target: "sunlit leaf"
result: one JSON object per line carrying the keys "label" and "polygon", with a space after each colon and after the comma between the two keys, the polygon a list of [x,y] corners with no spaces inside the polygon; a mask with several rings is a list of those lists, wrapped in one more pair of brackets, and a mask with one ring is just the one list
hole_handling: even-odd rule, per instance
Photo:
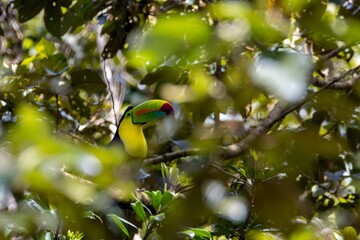
{"label": "sunlit leaf", "polygon": [[286,11],[292,12],[296,12],[300,11],[304,8],[309,4],[309,2],[304,0],[297,0],[283,1],[285,0],[281,1],[281,2],[285,8]]}
{"label": "sunlit leaf", "polygon": [[45,59],[42,59],[40,63],[41,64],[44,66],[46,72],[51,75],[56,75],[61,73],[65,70],[66,70],[68,66],[67,62],[67,58],[61,53],[56,54],[52,55]]}
{"label": "sunlit leaf", "polygon": [[83,239],[84,235],[84,233],[77,231],[73,232],[73,231],[68,230],[67,236],[69,239],[70,240],[79,240]]}
{"label": "sunlit leaf", "polygon": [[289,240],[309,240],[314,239],[316,238],[316,234],[313,229],[304,227],[306,228],[303,228],[293,231],[290,236]]}
{"label": "sunlit leaf", "polygon": [[239,40],[246,38],[246,35],[250,35],[254,38],[261,41],[266,42],[275,42],[283,38],[282,34],[279,29],[283,28],[286,23],[280,23],[277,29],[270,25],[265,18],[256,11],[252,9],[250,5],[245,2],[228,1],[226,2],[220,2],[216,4],[211,5],[210,9],[212,14],[218,19],[223,20],[227,20],[232,19],[238,23],[234,25],[234,30],[230,29],[228,34],[234,34],[237,27],[241,27],[242,31],[237,34]]}
{"label": "sunlit leaf", "polygon": [[275,235],[270,233],[258,231],[253,230],[246,234],[246,239],[251,240],[278,240],[279,238]]}
{"label": "sunlit leaf", "polygon": [[141,202],[138,201],[134,203],[131,203],[131,207],[132,207],[137,217],[138,217],[143,221],[145,221],[147,218],[143,205]]}
{"label": "sunlit leaf", "polygon": [[174,194],[173,193],[166,190],[163,193],[163,195],[161,201],[161,206],[165,206],[174,198]]}
{"label": "sunlit leaf", "polygon": [[150,216],[150,220],[155,220],[156,222],[160,222],[164,220],[165,218],[165,213],[161,213],[156,215]]}
{"label": "sunlit leaf", "polygon": [[129,51],[128,53],[130,62],[128,63],[134,66],[146,66],[152,68],[164,61],[168,60],[173,56],[183,56],[188,57],[194,60],[202,58],[201,53],[197,50],[205,44],[210,36],[209,28],[205,22],[197,15],[187,15],[183,16],[175,15],[169,15],[171,16],[159,18],[155,26],[151,28],[147,34],[143,37],[140,36],[141,32],[133,32],[133,39],[129,39]]}
{"label": "sunlit leaf", "polygon": [[208,231],[204,229],[198,228],[190,228],[188,229],[183,231],[182,233],[186,234],[187,235],[192,238],[197,237],[203,238],[206,239],[210,239],[211,237],[211,233]]}
{"label": "sunlit leaf", "polygon": [[46,57],[50,56],[54,53],[56,49],[54,43],[47,40],[48,39],[42,38],[35,46],[35,48],[38,54]]}
{"label": "sunlit leaf", "polygon": [[161,206],[161,203],[163,195],[161,192],[162,191],[156,190],[158,191],[153,191],[149,192],[151,191],[146,192],[146,193],[149,197],[151,201],[151,205],[153,206],[156,211],[158,211],[160,206]]}
{"label": "sunlit leaf", "polygon": [[[45,240],[50,240],[54,239],[55,236],[54,235],[52,232],[47,232],[45,235]],[[82,238],[76,238],[79,240]]]}
{"label": "sunlit leaf", "polygon": [[130,237],[129,233],[127,229],[124,225],[123,223],[123,219],[118,216],[114,214],[110,214],[106,215],[113,221],[115,222],[115,223],[124,234],[128,237]]}
{"label": "sunlit leaf", "polygon": [[352,226],[348,226],[346,227],[342,230],[342,231],[344,239],[345,240],[356,240],[357,238],[357,232]]}
{"label": "sunlit leaf", "polygon": [[156,70],[146,75],[145,78],[141,80],[142,85],[143,84],[150,85],[156,83],[163,83],[167,82],[174,83],[178,83],[184,78],[180,69],[173,67],[163,66],[165,67],[161,67],[154,69]]}
{"label": "sunlit leaf", "polygon": [[101,219],[97,214],[96,214],[92,211],[87,211],[83,213],[83,217],[95,220],[96,219],[102,220]]}

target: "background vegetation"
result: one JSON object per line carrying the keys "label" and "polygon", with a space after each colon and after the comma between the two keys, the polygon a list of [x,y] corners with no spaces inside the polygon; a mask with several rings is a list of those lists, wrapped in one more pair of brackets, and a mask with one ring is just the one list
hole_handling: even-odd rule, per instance
{"label": "background vegetation", "polygon": [[[0,210],[0,239],[212,239],[356,239],[360,229],[359,202],[360,180],[360,110],[359,106],[360,26],[358,1],[257,0],[251,1],[143,0],[13,0],[2,0],[0,4]],[[174,104],[176,112],[175,119],[167,119],[146,128],[150,149],[149,158],[142,160],[129,159],[122,149],[106,147],[121,115],[121,107],[155,98],[166,99]],[[140,167],[150,175],[144,179],[136,178]]]}

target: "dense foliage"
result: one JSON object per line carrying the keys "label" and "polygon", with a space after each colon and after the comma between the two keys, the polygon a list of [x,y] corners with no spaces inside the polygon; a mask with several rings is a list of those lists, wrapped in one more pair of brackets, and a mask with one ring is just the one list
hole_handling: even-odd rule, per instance
{"label": "dense foliage", "polygon": [[[359,7],[356,0],[319,1],[315,0],[251,1],[143,0],[2,0],[0,6],[0,239],[206,239],[356,239],[360,228],[360,207],[359,203],[360,181],[360,28]],[[167,118],[145,129],[150,149],[148,159],[131,159],[122,149],[107,146],[121,115],[122,107],[155,98],[168,99],[175,107],[175,118]]]}

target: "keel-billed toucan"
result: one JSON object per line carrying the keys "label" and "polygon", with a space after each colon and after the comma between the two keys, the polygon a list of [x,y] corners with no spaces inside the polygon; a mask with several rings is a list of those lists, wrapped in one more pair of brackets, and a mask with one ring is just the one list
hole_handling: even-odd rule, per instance
{"label": "keel-billed toucan", "polygon": [[111,143],[112,144],[120,141],[123,145],[125,150],[130,156],[138,158],[144,158],[147,156],[148,150],[147,142],[144,135],[142,127],[145,124],[149,122],[157,119],[174,113],[174,109],[171,104],[163,100],[149,100],[138,105],[134,107],[128,107],[125,111],[117,127],[117,130]]}

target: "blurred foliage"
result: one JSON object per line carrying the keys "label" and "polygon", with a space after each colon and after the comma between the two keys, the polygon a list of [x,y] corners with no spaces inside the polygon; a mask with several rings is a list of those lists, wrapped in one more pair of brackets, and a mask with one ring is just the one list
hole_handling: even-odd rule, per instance
{"label": "blurred foliage", "polygon": [[[360,64],[360,2],[347,0],[316,1],[312,0],[185,1],[163,0],[98,0],[2,0],[0,7],[0,239],[292,239],[359,239],[360,224],[360,100],[359,68]],[[205,149],[208,154],[180,157],[164,163],[146,166],[139,161],[131,159],[120,149],[105,146],[111,137],[114,123],[114,97],[118,96],[111,87],[115,80],[127,82],[125,96],[118,97],[125,107],[152,98],[161,98],[172,102],[176,111],[176,120],[165,119],[154,126],[144,126],[151,155],[160,155],[195,147]],[[223,161],[217,154],[219,147],[238,143],[252,135],[276,106],[293,109],[277,120],[275,124],[263,134],[255,138],[240,155]],[[108,77],[107,60],[112,60],[119,74],[113,71],[115,79]]]}

